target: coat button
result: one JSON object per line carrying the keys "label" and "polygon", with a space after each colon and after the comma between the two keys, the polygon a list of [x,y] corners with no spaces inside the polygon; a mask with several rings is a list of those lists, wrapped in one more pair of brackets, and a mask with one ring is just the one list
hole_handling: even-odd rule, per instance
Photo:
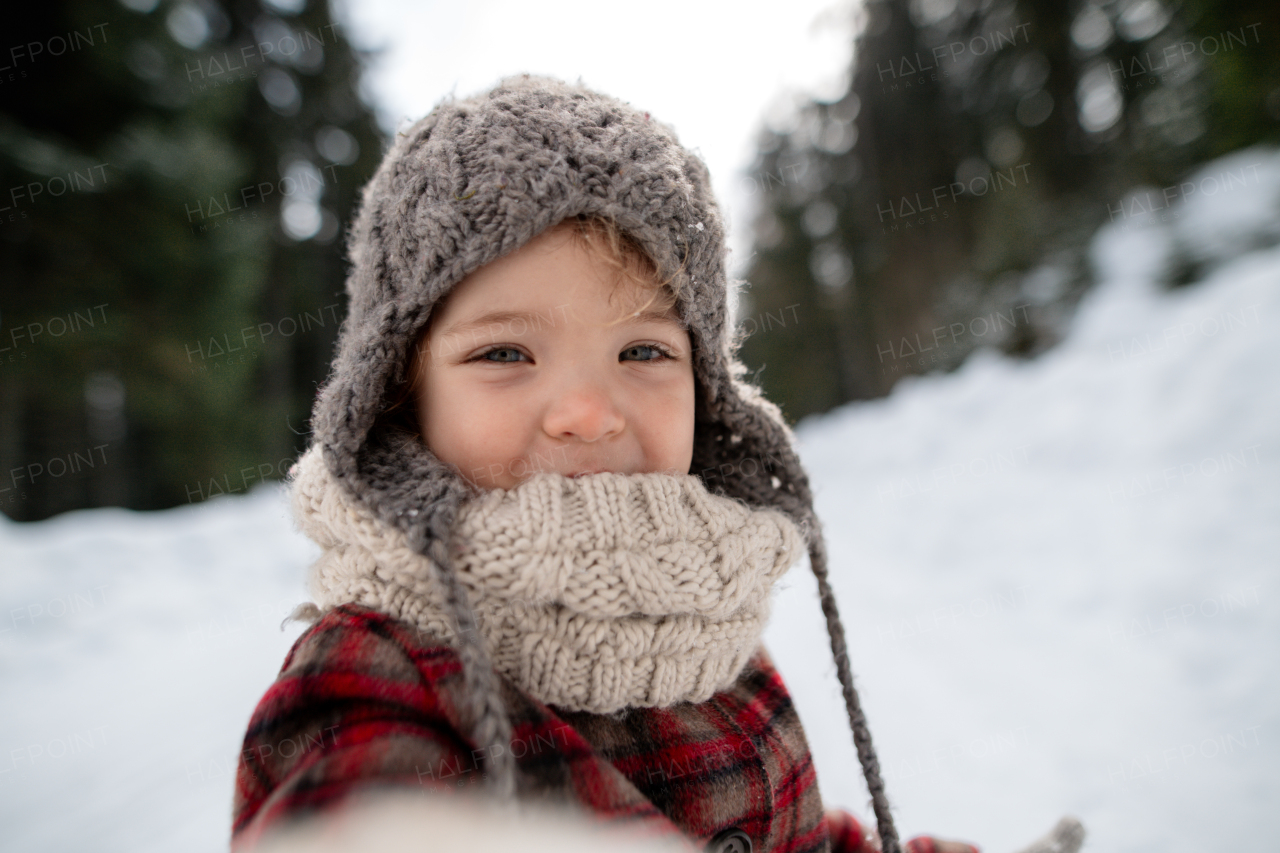
{"label": "coat button", "polygon": [[720,833],[709,842],[706,848],[707,853],[752,853],[753,847],[751,839],[746,833],[735,827],[726,830]]}

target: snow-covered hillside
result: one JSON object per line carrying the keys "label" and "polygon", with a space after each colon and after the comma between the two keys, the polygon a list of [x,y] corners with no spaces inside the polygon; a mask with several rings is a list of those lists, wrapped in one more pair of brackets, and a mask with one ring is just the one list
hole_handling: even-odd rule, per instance
{"label": "snow-covered hillside", "polygon": [[[1269,851],[1280,832],[1280,748],[1280,462],[1280,254],[1271,231],[1280,220],[1280,156],[1255,149],[1209,165],[1175,207],[1149,215],[1127,212],[1098,236],[1093,247],[1100,282],[1081,306],[1067,341],[1031,363],[980,352],[955,374],[905,380],[887,400],[849,406],[800,426],[801,452],[815,484],[859,684],[904,836],[925,832],[975,841],[992,853],[1015,849],[1072,812],[1086,822],[1089,851]],[[294,533],[278,491],[266,489],[156,514],[85,510],[33,525],[0,521],[0,808],[7,851],[214,851],[226,848],[235,753],[249,715],[302,627],[278,625],[304,594],[303,577],[315,547]],[[811,579],[801,566],[785,578],[766,639],[802,711],[827,801],[868,813]],[[1155,284],[1177,253],[1199,265],[1202,281],[1168,293]],[[1204,177],[1251,168],[1249,183],[1209,193]]]}
{"label": "snow-covered hillside", "polygon": [[[1248,250],[1280,222],[1280,159],[1255,149],[1208,166],[1194,180],[1227,172],[1249,175],[1248,186],[1187,198],[1186,207],[1116,220],[1092,245],[1100,282],[1081,305],[1068,340],[1033,362],[1017,362],[980,352],[955,374],[904,381],[885,401],[851,406],[802,425],[798,432],[830,540],[834,579],[851,639],[854,668],[903,830],[973,839],[991,851],[1011,850],[1048,828],[1062,812],[1078,814],[1090,832],[1086,849],[1108,851],[1270,850],[1280,827],[1280,742],[1280,249]],[[813,651],[823,640],[812,581],[795,571],[767,636],[807,721],[827,799],[860,807],[864,800],[830,662]],[[1168,293],[1155,284],[1179,249],[1205,266],[1203,282]]]}

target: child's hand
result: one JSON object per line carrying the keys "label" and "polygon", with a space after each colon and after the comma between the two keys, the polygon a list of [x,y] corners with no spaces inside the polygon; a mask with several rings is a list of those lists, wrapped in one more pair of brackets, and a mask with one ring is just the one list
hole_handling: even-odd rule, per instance
{"label": "child's hand", "polygon": [[[853,816],[842,810],[832,810],[827,814],[832,844],[832,853],[868,853],[881,851],[881,841],[876,829],[870,826],[863,827]],[[1067,815],[1045,836],[1023,849],[1018,853],[1077,853],[1084,842],[1085,830],[1079,820]],[[962,842],[935,839],[929,836],[918,836],[906,842],[903,846],[904,853],[981,853],[977,846]]]}
{"label": "child's hand", "polygon": [[919,836],[908,841],[904,846],[905,853],[979,853],[979,847],[961,842],[935,839],[929,836]]}
{"label": "child's hand", "polygon": [[[865,826],[843,809],[831,809],[827,814],[832,853],[878,853],[882,849],[881,840],[875,828],[869,825]],[[904,853],[980,853],[979,848],[973,845],[957,841],[941,840],[928,836],[918,836],[906,842],[903,846]]]}

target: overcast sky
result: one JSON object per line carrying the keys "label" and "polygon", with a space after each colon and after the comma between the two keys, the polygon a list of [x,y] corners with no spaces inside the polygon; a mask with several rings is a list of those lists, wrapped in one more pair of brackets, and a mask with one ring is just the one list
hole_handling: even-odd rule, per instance
{"label": "overcast sky", "polygon": [[729,220],[732,275],[743,273],[753,186],[744,176],[752,160],[755,131],[771,115],[779,115],[790,94],[807,93],[826,98],[843,91],[849,64],[854,0],[792,0],[786,3],[655,0],[645,3],[497,0],[458,3],[415,0],[335,0],[337,13],[357,47],[384,49],[367,73],[366,82],[388,131],[426,114],[439,99],[452,91],[460,98],[486,89],[507,74],[525,72],[547,74],[583,84],[623,99],[675,127],[684,146],[700,151],[712,174],[715,192]]}

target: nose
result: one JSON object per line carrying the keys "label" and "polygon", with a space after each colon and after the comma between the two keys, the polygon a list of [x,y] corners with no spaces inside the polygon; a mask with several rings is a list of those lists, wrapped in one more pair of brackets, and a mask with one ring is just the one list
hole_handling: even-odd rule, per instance
{"label": "nose", "polygon": [[545,411],[542,428],[552,438],[564,440],[576,439],[585,442],[595,442],[622,433],[626,423],[624,416],[602,383],[585,379],[575,379],[554,392],[553,398]]}

